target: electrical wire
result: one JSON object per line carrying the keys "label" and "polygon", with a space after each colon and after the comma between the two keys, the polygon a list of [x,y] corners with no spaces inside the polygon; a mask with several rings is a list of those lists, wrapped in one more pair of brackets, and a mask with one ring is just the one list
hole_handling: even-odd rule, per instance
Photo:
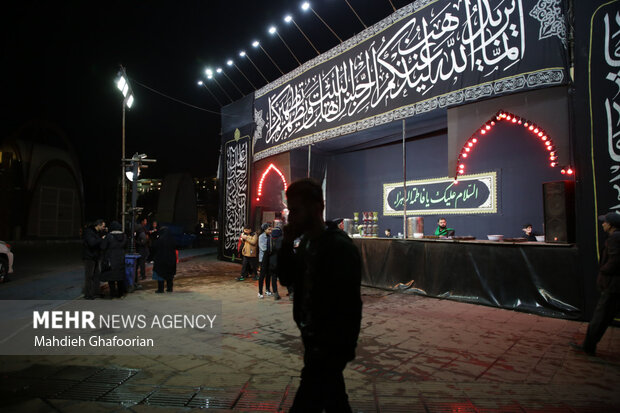
{"label": "electrical wire", "polygon": [[[129,78],[132,82],[161,96],[197,110],[200,110],[209,113],[219,115],[223,114],[220,112],[211,110],[199,107],[172,97],[164,93],[154,89],[138,81],[134,78]],[[227,115],[230,116],[237,116],[235,115]]]}

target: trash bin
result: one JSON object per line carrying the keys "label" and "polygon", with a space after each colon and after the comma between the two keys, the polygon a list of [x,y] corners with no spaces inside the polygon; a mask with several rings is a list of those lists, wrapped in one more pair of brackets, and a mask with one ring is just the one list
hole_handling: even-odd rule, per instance
{"label": "trash bin", "polygon": [[137,262],[141,255],[139,254],[125,254],[125,281],[127,282],[127,286],[130,287],[134,286],[137,267]]}

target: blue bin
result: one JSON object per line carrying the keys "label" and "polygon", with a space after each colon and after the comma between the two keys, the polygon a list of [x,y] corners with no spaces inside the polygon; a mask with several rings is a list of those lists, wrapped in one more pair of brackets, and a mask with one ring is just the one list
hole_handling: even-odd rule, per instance
{"label": "blue bin", "polygon": [[139,254],[125,254],[125,279],[128,286],[133,286],[135,282],[135,278],[137,267],[137,262],[141,255]]}

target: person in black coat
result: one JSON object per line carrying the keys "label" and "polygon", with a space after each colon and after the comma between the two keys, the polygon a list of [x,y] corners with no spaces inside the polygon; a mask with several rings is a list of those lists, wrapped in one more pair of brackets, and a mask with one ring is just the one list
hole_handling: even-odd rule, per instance
{"label": "person in black coat", "polygon": [[83,234],[83,258],[85,269],[84,299],[93,299],[100,296],[100,284],[99,280],[101,252],[101,243],[105,235],[105,223],[102,219],[98,219],[94,224],[85,228]]}
{"label": "person in black coat", "polygon": [[[326,226],[323,220],[324,203],[321,185],[310,179],[302,179],[291,184],[286,191],[289,211],[289,223],[283,229],[282,245],[277,256],[278,277],[284,286],[294,285],[293,316],[300,331],[304,349],[304,366],[301,373],[301,381],[290,412],[319,412],[323,411],[344,413],[352,411],[348,402],[343,373],[346,363],[354,359],[362,316],[361,283],[361,259],[358,251],[350,238],[341,230]],[[295,240],[301,236],[299,247],[294,248]]]}
{"label": "person in black coat", "polygon": [[169,293],[173,291],[173,279],[176,272],[176,245],[173,237],[167,227],[162,227],[159,231],[159,237],[153,244],[153,258],[154,262],[153,269],[153,279],[158,282],[158,288],[156,293],[164,293],[164,281],[166,284],[166,289]]}
{"label": "person in black coat", "polygon": [[125,281],[125,250],[127,243],[127,236],[121,230],[121,224],[115,221],[110,224],[110,232],[102,242],[101,247],[103,252],[101,281],[108,281],[110,292],[110,298],[118,297],[119,298],[125,295],[127,291]]}
{"label": "person in black coat", "polygon": [[607,239],[600,258],[599,271],[597,278],[597,286],[601,293],[593,314],[592,318],[588,326],[586,337],[582,344],[570,343],[573,348],[583,351],[588,354],[594,356],[598,342],[600,341],[609,325],[613,322],[615,316],[620,309],[620,214],[612,212],[597,217],[602,224],[603,229],[608,235]]}

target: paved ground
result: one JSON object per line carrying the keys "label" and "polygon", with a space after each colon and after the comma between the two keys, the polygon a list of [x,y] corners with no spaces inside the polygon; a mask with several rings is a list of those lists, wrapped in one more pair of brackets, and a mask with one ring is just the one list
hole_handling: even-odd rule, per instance
{"label": "paved ground", "polygon": [[[543,317],[494,308],[364,288],[364,315],[357,359],[346,368],[345,377],[352,406],[356,412],[599,412],[620,411],[620,329],[611,328],[602,340],[598,358],[570,350],[568,341],[583,339],[586,323]],[[174,295],[190,290],[223,300],[223,351],[221,356],[130,357],[110,356],[50,357],[40,356],[0,357],[0,375],[4,384],[0,390],[0,409],[4,412],[97,412],[101,411],[172,412],[201,408],[211,411],[287,411],[299,382],[298,375],[302,364],[299,337],[291,315],[292,302],[288,300],[256,299],[256,281],[235,282],[240,265],[216,261],[212,255],[180,263]],[[126,300],[156,299],[152,283],[146,283],[146,289],[132,294]]]}

